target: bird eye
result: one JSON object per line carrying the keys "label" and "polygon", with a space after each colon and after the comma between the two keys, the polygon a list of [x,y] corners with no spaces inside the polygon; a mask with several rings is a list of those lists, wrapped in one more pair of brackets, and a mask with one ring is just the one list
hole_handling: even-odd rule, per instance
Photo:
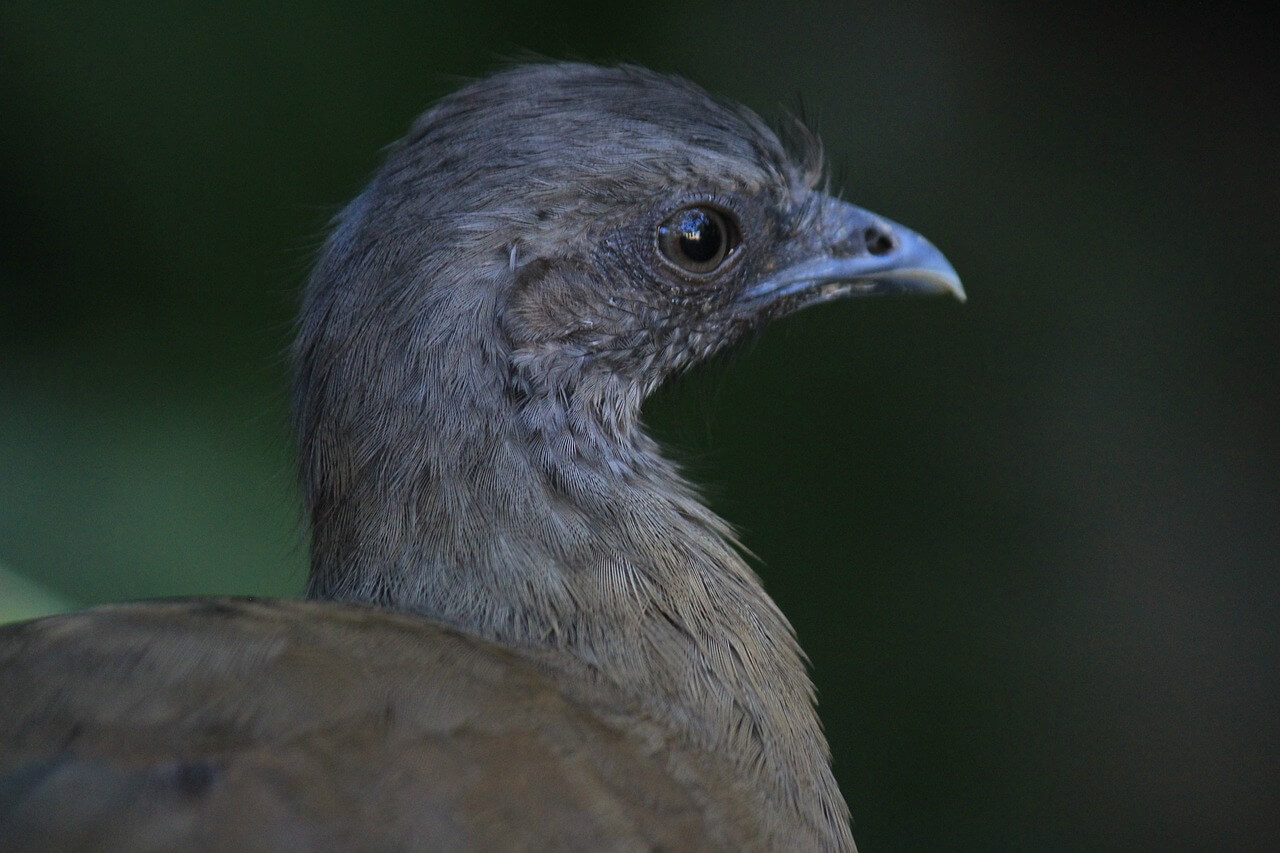
{"label": "bird eye", "polygon": [[736,247],[738,240],[737,230],[729,217],[717,210],[703,205],[680,209],[661,223],[658,228],[658,246],[665,259],[684,271],[697,274],[709,273],[719,267]]}

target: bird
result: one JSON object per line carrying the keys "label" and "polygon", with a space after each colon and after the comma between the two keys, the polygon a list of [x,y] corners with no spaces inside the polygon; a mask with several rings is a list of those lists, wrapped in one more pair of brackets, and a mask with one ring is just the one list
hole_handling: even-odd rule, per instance
{"label": "bird", "polygon": [[924,236],[833,195],[818,136],[796,120],[776,131],[753,112],[680,78],[629,65],[544,62],[506,68],[439,99],[386,154],[366,188],[336,216],[303,291],[294,347],[293,420],[311,535],[306,599],[213,597],[112,604],[0,627],[0,850],[854,850],[849,809],[836,783],[805,658],[790,624],[767,594],[736,536],[645,429],[640,406],[655,389],[798,309],[843,298],[892,293],[965,295],[955,269]]}

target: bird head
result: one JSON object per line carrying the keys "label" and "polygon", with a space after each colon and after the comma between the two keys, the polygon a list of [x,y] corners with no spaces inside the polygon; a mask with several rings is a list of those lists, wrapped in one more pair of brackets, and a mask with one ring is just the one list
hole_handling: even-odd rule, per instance
{"label": "bird head", "polygon": [[[927,240],[908,229],[823,192],[821,151],[813,135],[801,132],[789,147],[751,111],[715,99],[689,82],[633,67],[548,64],[516,68],[466,87],[429,110],[393,150],[370,188],[345,211],[312,284],[310,314],[351,328],[338,338],[363,347],[375,329],[383,342],[394,340],[395,366],[414,354],[470,368],[505,361],[507,389],[516,396],[597,391],[594,405],[631,410],[664,379],[709,357],[753,328],[804,306],[848,296],[896,292],[964,294],[955,270]],[[447,342],[453,356],[430,351]]]}

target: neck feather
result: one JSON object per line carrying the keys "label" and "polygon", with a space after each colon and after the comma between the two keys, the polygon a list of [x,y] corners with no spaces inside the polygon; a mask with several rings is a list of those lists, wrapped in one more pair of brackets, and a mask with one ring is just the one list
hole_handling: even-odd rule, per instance
{"label": "neck feather", "polygon": [[[420,613],[501,643],[567,654],[592,667],[692,745],[732,758],[763,793],[762,807],[788,810],[813,834],[814,847],[852,848],[846,807],[830,774],[828,749],[815,712],[813,691],[792,629],[738,553],[729,527],[706,508],[637,422],[641,392],[629,392],[607,373],[550,389],[526,380],[518,358],[443,335],[437,342],[448,359],[422,358],[412,370],[369,371],[368,366],[394,362],[395,333],[369,343],[390,351],[354,360],[363,374],[343,380],[344,361],[320,380],[349,390],[325,407],[333,419],[302,431],[302,446],[313,519],[312,597],[362,601]],[[468,382],[456,381],[458,359],[471,362]]]}

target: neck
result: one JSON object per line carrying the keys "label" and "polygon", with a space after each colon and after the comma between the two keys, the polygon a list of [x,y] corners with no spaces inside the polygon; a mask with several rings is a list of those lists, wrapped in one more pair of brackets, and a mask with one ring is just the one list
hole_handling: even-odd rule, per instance
{"label": "neck", "polygon": [[[813,848],[852,849],[845,805],[830,773],[828,751],[814,707],[813,690],[791,628],[737,552],[728,526],[706,508],[638,424],[639,393],[626,405],[604,405],[605,400],[627,400],[607,374],[550,391],[527,381],[518,365],[502,382],[471,384],[464,401],[453,387],[448,407],[431,406],[427,394],[384,393],[379,417],[302,442],[310,464],[314,526],[311,596],[376,603],[429,616],[506,645],[532,647],[572,656],[601,674],[687,742],[738,763],[741,778],[755,779],[762,807],[793,815],[786,823],[811,836]],[[350,441],[324,461],[325,439]],[[335,459],[362,459],[340,466]],[[366,378],[367,388],[383,377]]]}

